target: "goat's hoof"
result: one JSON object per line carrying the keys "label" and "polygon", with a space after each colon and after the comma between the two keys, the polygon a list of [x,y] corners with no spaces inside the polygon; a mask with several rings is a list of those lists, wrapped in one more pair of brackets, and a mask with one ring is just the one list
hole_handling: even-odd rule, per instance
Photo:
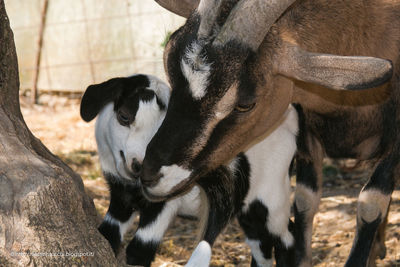
{"label": "goat's hoof", "polygon": [[385,258],[386,256],[386,251],[387,253],[386,247],[387,246],[384,245],[380,246],[380,247],[378,255],[381,260]]}

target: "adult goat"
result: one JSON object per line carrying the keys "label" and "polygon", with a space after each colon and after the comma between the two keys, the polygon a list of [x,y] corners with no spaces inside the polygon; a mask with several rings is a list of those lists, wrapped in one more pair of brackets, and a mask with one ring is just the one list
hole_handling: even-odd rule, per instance
{"label": "adult goat", "polygon": [[[357,234],[346,266],[366,266],[377,230],[385,219],[399,169],[400,143],[398,136],[400,125],[400,57],[400,0],[343,0],[339,1],[317,0],[219,0],[185,1],[184,10],[180,10],[177,1],[159,0],[167,8],[183,15],[191,14],[184,26],[172,34],[164,53],[165,68],[173,91],[165,120],[147,148],[143,166],[142,180],[147,197],[154,200],[168,198],[185,191],[204,173],[229,160],[248,146],[255,140],[273,129],[290,103],[297,103],[301,121],[297,162],[297,182],[295,202],[296,260],[298,265],[311,266],[311,235],[313,218],[318,206],[321,193],[321,166],[324,155],[336,158],[356,158],[360,160],[372,160],[376,163],[373,175],[360,193],[357,220]],[[170,169],[180,170],[179,180],[168,174]],[[366,91],[353,90],[376,88]],[[168,187],[160,186],[169,183]]]}

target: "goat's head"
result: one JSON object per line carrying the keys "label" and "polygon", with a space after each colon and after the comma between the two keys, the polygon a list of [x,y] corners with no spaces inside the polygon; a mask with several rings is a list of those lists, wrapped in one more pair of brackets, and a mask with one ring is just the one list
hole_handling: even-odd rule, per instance
{"label": "goat's head", "polygon": [[[201,174],[227,162],[261,136],[271,131],[281,118],[292,99],[294,79],[317,84],[334,89],[361,89],[373,87],[390,79],[392,67],[389,61],[367,57],[347,57],[310,53],[299,48],[296,44],[282,38],[279,22],[295,0],[214,0],[201,0],[196,9],[197,1],[193,0],[192,13],[184,26],[172,34],[164,53],[164,64],[172,90],[171,99],[164,122],[148,146],[144,162],[142,179],[147,196],[153,200],[171,197],[188,189]],[[177,6],[174,1],[160,0],[165,8],[170,1],[170,10],[176,10]],[[188,14],[186,10],[180,14]]]}
{"label": "goat's head", "polygon": [[166,84],[155,77],[148,75],[136,75],[125,78],[115,78],[99,84],[89,86],[85,92],[81,104],[81,117],[87,122],[92,120],[99,114],[96,124],[96,137],[101,165],[103,172],[107,172],[126,179],[132,179],[136,180],[140,176],[142,162],[144,157],[147,145],[157,130],[164,118],[170,94],[169,88]]}

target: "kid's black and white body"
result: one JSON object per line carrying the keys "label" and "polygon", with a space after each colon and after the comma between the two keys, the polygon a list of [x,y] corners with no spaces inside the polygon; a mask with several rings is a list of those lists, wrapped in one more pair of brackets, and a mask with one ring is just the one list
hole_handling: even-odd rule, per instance
{"label": "kid's black and white body", "polygon": [[[129,244],[126,251],[128,264],[150,266],[162,238],[170,223],[177,214],[185,216],[202,218],[202,238],[186,266],[208,266],[211,258],[211,247],[217,236],[234,216],[238,215],[239,221],[246,234],[248,243],[252,250],[253,259],[252,266],[272,266],[272,247],[275,247],[275,258],[279,266],[290,266],[292,257],[288,254],[293,252],[293,237],[289,230],[290,200],[290,187],[288,170],[296,149],[297,113],[293,107],[289,107],[283,119],[275,129],[246,151],[237,155],[234,160],[203,175],[194,186],[179,196],[167,201],[151,202],[146,199],[142,192],[139,176],[147,145],[164,119],[170,93],[168,86],[155,77],[148,75],[137,75],[127,78],[116,78],[88,88],[82,100],[81,113],[83,119],[89,121],[98,115],[96,126],[96,138],[101,166],[110,189],[111,199],[109,209],[99,229],[110,243],[116,253],[125,234],[132,225],[136,214],[140,214],[139,224],[133,240]],[[177,179],[186,175],[172,165],[164,171]],[[177,183],[168,179],[163,186],[170,186],[167,182]]]}

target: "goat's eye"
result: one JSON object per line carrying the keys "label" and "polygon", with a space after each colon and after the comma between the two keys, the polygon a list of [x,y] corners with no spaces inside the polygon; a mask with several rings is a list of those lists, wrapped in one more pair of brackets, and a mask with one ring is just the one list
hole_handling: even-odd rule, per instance
{"label": "goat's eye", "polygon": [[118,112],[117,117],[117,118],[121,125],[125,126],[129,126],[130,124],[130,118],[126,115],[121,112]]}
{"label": "goat's eye", "polygon": [[255,105],[255,103],[250,103],[252,104],[239,104],[235,107],[235,111],[240,112],[242,113],[247,112],[253,109]]}

